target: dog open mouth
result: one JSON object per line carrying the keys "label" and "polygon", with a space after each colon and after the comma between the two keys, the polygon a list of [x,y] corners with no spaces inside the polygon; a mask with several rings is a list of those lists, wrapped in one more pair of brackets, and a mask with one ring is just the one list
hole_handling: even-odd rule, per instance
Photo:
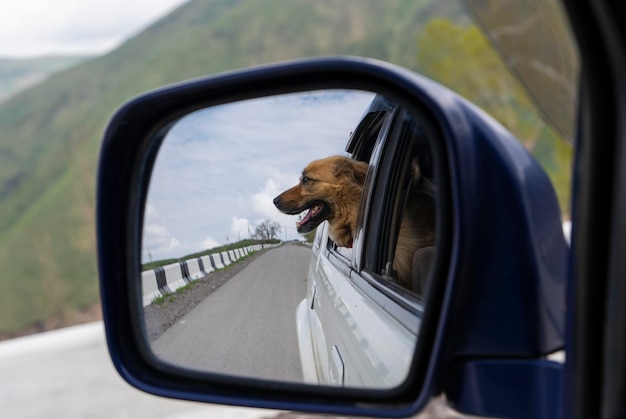
{"label": "dog open mouth", "polygon": [[329,212],[329,207],[325,202],[321,201],[315,201],[308,205],[308,211],[305,215],[300,221],[296,222],[297,230],[300,233],[307,233],[315,229],[319,224],[325,220]]}

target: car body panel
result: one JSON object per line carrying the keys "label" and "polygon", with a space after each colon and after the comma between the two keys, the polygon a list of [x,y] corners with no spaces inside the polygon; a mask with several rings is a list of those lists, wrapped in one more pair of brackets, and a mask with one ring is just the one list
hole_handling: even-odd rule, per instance
{"label": "car body panel", "polygon": [[314,355],[312,338],[313,330],[311,325],[312,321],[308,305],[308,299],[304,298],[298,305],[296,311],[296,325],[301,367],[304,383],[319,384],[318,375],[316,367],[317,363]]}
{"label": "car body panel", "polygon": [[[309,321],[309,327],[298,327],[300,346],[306,348],[302,357],[303,369],[310,367],[305,365],[305,359],[312,360],[306,353],[313,352],[312,359],[316,366],[317,382],[321,384],[361,388],[393,388],[404,381],[410,366],[419,328],[419,320],[416,315],[413,331],[407,328],[364,293],[350,279],[329,260],[327,248],[327,223],[323,223],[318,229],[308,277],[309,294],[298,306],[298,317]],[[310,312],[307,316],[301,313],[305,308]],[[312,351],[306,344],[307,340],[311,343]]]}

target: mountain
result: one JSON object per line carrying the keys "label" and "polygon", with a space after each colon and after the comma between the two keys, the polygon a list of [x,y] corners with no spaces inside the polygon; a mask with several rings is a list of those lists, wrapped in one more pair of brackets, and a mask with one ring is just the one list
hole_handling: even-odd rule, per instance
{"label": "mountain", "polygon": [[91,57],[83,56],[52,56],[48,57],[43,57],[24,59],[12,59],[0,58],[0,102],[20,91],[33,86],[43,81],[52,74],[66,69],[86,60]]}
{"label": "mountain", "polygon": [[417,38],[421,25],[434,15],[446,16],[457,21],[465,20],[458,2],[399,0],[385,1],[369,0],[290,2],[267,0],[232,1],[228,0],[200,0],[187,3],[107,55],[93,59],[51,76],[36,87],[23,91],[0,104],[0,285],[0,336],[9,337],[30,326],[39,329],[47,327],[46,319],[56,318],[55,326],[79,321],[84,311],[92,310],[98,301],[94,223],[94,194],[99,142],[107,120],[118,106],[139,92],[166,84],[246,66],[308,56],[345,54],[370,56],[416,69]]}

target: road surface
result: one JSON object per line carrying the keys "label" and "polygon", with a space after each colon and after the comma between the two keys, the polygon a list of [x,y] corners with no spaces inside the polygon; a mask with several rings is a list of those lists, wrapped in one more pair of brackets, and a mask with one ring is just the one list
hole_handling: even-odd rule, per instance
{"label": "road surface", "polygon": [[131,387],[118,375],[113,366],[106,347],[103,322],[97,322],[0,342],[0,418],[38,419],[42,418],[93,419],[181,419],[204,418],[237,419],[265,419],[275,417],[278,411],[232,407],[172,400],[149,395]]}
{"label": "road surface", "polygon": [[296,306],[306,295],[306,276],[311,257],[310,247],[287,244],[264,253],[201,303],[151,344],[156,355],[171,363],[193,369],[274,380],[303,382],[296,333]]}
{"label": "road surface", "polygon": [[[85,418],[100,419],[184,419],[207,418],[234,419],[312,419],[336,418],[335,416],[317,415],[206,404],[161,398],[144,393],[128,385],[116,372],[111,362],[106,346],[102,321],[0,342],[0,417],[25,419],[54,418],[80,419]],[[270,268],[266,265],[251,265],[258,283],[249,284],[256,297],[253,318],[243,322],[243,326],[256,323],[255,316],[262,318],[269,305],[274,303],[288,307],[284,302],[292,298],[299,282],[304,284],[303,277],[286,284],[267,276]],[[301,252],[292,252],[285,246],[286,253],[267,252],[270,257],[265,262],[297,271],[302,262]],[[450,410],[438,399],[422,414],[414,417],[420,419],[467,418]],[[268,341],[257,336],[249,349],[255,349],[260,353]],[[277,329],[290,328],[279,321],[272,325]],[[250,305],[239,310],[246,311],[254,308]],[[280,369],[276,367],[272,372],[275,376]],[[279,255],[283,265],[277,264]],[[281,360],[275,355],[272,360]]]}

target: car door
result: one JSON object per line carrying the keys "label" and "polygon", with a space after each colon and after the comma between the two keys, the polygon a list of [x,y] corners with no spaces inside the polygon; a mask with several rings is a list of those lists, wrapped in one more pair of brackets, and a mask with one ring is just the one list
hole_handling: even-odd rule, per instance
{"label": "car door", "polygon": [[[366,132],[361,132],[360,142],[354,138],[348,148],[354,150],[352,158],[368,161],[370,167],[362,198],[355,240],[352,248],[338,247],[328,236],[326,223],[320,226],[315,240],[309,278],[309,300],[311,327],[319,382],[331,385],[351,387],[392,388],[403,382],[409,369],[420,328],[424,305],[422,290],[411,290],[399,285],[390,265],[393,258],[401,214],[410,179],[411,155],[420,155],[425,173],[431,174],[425,131],[399,107],[386,110],[377,124],[371,124]],[[383,193],[372,199],[374,189]],[[367,137],[375,139],[374,143],[368,146]],[[412,148],[410,154],[406,148],[409,144]]]}

